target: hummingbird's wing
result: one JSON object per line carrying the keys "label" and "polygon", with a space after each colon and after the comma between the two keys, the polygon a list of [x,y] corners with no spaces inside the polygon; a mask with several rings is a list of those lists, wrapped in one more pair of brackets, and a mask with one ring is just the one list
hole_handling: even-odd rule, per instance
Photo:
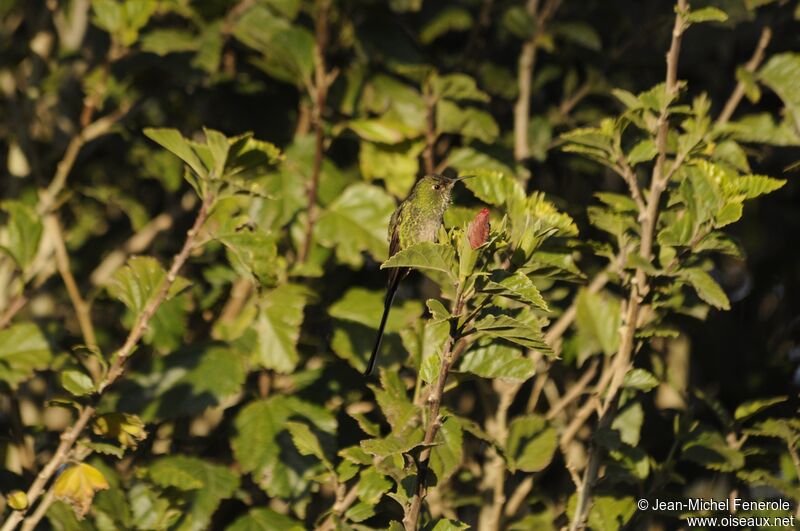
{"label": "hummingbird's wing", "polygon": [[390,257],[397,253],[400,249],[399,228],[403,220],[406,202],[400,204],[396,210],[392,214],[388,230],[389,250],[389,257]]}

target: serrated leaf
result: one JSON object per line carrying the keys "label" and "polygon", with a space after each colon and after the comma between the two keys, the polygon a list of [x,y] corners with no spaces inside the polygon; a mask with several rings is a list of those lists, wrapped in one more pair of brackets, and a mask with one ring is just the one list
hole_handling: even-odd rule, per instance
{"label": "serrated leaf", "polygon": [[[137,320],[145,308],[159,293],[166,279],[166,272],[155,258],[140,256],[130,258],[125,266],[115,272],[107,286],[108,293],[122,302],[134,315]],[[190,285],[189,281],[179,276],[172,284],[167,293],[165,300],[169,300]]]}
{"label": "serrated leaf", "polygon": [[485,378],[498,378],[521,382],[526,381],[535,374],[535,363],[518,349],[498,344],[490,344],[490,345],[471,349],[464,355],[459,366],[459,370],[472,373]]}
{"label": "serrated leaf", "polygon": [[387,255],[388,247],[386,229],[395,206],[394,200],[381,188],[363,183],[358,183],[350,186],[324,210],[315,226],[315,236],[323,246],[335,248],[337,258],[347,264],[358,267],[363,263],[362,252],[367,251],[375,258],[379,259]]}
{"label": "serrated leaf", "polygon": [[238,475],[225,466],[213,464],[195,457],[177,455],[159,459],[149,467],[149,476],[162,487],[170,486],[183,490],[187,503],[183,508],[181,517],[175,529],[182,531],[197,531],[208,528],[213,514],[223,499],[231,498],[240,484]]}
{"label": "serrated leaf", "polygon": [[657,150],[655,143],[652,139],[645,139],[636,144],[627,155],[628,162],[632,165],[635,165],[652,160],[657,155]]}
{"label": "serrated leaf", "polygon": [[310,80],[314,62],[314,36],[302,26],[292,24],[286,19],[273,15],[266,6],[256,6],[247,10],[238,20],[233,30],[234,36],[246,45],[258,51],[263,55],[254,64],[276,79],[304,87]]}
{"label": "serrated leaf", "polygon": [[415,429],[401,435],[391,434],[385,438],[367,439],[360,442],[361,448],[369,454],[379,458],[383,458],[407,452],[421,443],[423,439],[423,432],[421,428],[415,428]]}
{"label": "serrated leaf", "polygon": [[267,508],[256,508],[250,510],[246,515],[242,516],[235,520],[231,526],[227,528],[227,531],[272,531],[276,530],[295,531],[303,531],[306,529],[300,522],[289,516],[281,514]]}
{"label": "serrated leaf", "polygon": [[110,488],[109,484],[101,472],[92,466],[84,463],[79,463],[68,467],[59,474],[52,487],[55,498],[67,502],[72,506],[79,518],[85,516],[91,505],[96,492]]}
{"label": "serrated leaf", "polygon": [[527,275],[519,271],[509,274],[502,271],[498,271],[493,273],[483,290],[483,291],[505,297],[520,302],[531,305],[540,310],[548,312],[550,311],[547,304],[539,291]]}
{"label": "serrated leaf", "polygon": [[116,439],[124,448],[135,448],[140,441],[144,440],[147,436],[144,423],[138,416],[126,413],[109,412],[99,415],[93,419],[92,426],[92,430],[95,435],[107,438]]}
{"label": "serrated leaf", "polygon": [[327,459],[318,439],[306,424],[299,422],[286,422],[285,427],[289,432],[296,447],[301,455],[313,455],[325,463],[328,463]]}
{"label": "serrated leaf", "polygon": [[97,453],[114,456],[121,460],[124,455],[124,448],[112,444],[89,441],[80,441],[79,444],[88,448]]}
{"label": "serrated leaf", "polygon": [[704,8],[690,11],[685,17],[685,20],[691,23],[718,22],[723,22],[727,20],[728,16],[725,12],[718,8],[709,6]]}
{"label": "serrated leaf", "polygon": [[688,442],[683,445],[683,458],[696,463],[710,470],[726,472],[731,472],[742,468],[745,462],[744,455],[738,450],[729,446],[721,434],[701,426],[692,433]]}
{"label": "serrated leaf", "polygon": [[429,44],[441,36],[449,32],[469,30],[472,26],[473,20],[469,11],[463,8],[454,6],[447,6],[442,9],[432,16],[426,19],[420,31],[420,41],[424,44]]}
{"label": "serrated leaf", "polygon": [[800,127],[800,93],[797,89],[796,83],[800,76],[800,53],[794,52],[786,52],[772,56],[758,72],[758,77],[761,82],[768,86],[781,98],[794,119],[795,128]]}
{"label": "serrated leaf", "polygon": [[424,270],[430,270],[444,273],[455,283],[456,268],[457,268],[455,253],[451,246],[444,244],[438,244],[430,242],[421,242],[410,246],[396,253],[382,264],[380,268],[405,267],[409,267]]}
{"label": "serrated leaf", "polygon": [[533,348],[549,356],[555,355],[550,347],[545,343],[543,335],[540,328],[531,324],[520,321],[506,315],[487,315],[475,323],[476,330],[490,337],[501,338],[528,348]]}
{"label": "serrated leaf", "polygon": [[465,100],[470,100],[488,102],[490,97],[478,88],[475,79],[467,75],[458,73],[454,74],[435,76],[431,84],[433,92],[438,98],[446,98],[458,101]]}
{"label": "serrated leaf", "polygon": [[389,491],[392,486],[392,482],[387,479],[385,475],[381,473],[373,466],[369,467],[361,471],[357,488],[358,499],[366,503],[374,505],[378,503],[385,493]]}
{"label": "serrated leaf", "polygon": [[506,446],[506,458],[509,462],[509,466],[513,471],[520,470],[527,472],[537,472],[542,470],[550,464],[557,447],[557,435],[555,430],[544,418],[537,415],[528,415],[516,418],[509,424]]}
{"label": "serrated leaf", "polygon": [[208,170],[194,149],[190,141],[183,137],[178,130],[166,128],[146,128],[143,133],[149,138],[177,156],[191,168],[198,177],[203,178],[208,178]]}
{"label": "serrated leaf", "polygon": [[634,368],[627,372],[624,379],[624,385],[625,387],[637,389],[646,392],[648,392],[659,385],[660,383],[656,377],[648,371],[640,368]]}
{"label": "serrated leaf", "polygon": [[452,417],[447,417],[443,422],[435,437],[434,444],[430,458],[430,463],[431,469],[435,474],[439,484],[443,483],[452,476],[461,464],[463,457],[463,437],[462,428],[458,420]]}
{"label": "serrated leaf", "polygon": [[27,322],[13,325],[5,330],[0,330],[0,379],[15,390],[19,384],[32,376],[35,370],[41,370],[46,368],[51,360],[52,354],[49,343],[39,328],[33,323]]}
{"label": "serrated leaf", "polygon": [[84,396],[93,393],[96,389],[94,384],[91,378],[83,372],[76,370],[67,370],[61,373],[61,383],[65,390],[75,396]]}
{"label": "serrated leaf", "polygon": [[25,273],[37,254],[42,234],[43,228],[40,218],[32,208],[19,201],[3,201],[0,206],[9,215],[5,225],[5,235],[0,231],[0,251],[4,251],[13,259],[20,271]]}
{"label": "serrated leaf", "polygon": [[621,315],[619,300],[609,294],[591,293],[585,289],[578,294],[577,303],[576,322],[578,330],[577,337],[579,350],[584,357],[601,350],[607,356],[613,355],[618,351],[620,337]]}
{"label": "serrated leaf", "polygon": [[477,139],[485,143],[490,144],[496,140],[500,132],[497,124],[490,113],[471,107],[462,107],[448,100],[440,100],[436,106],[436,133],[451,133],[460,134],[465,137]]}
{"label": "serrated leaf", "polygon": [[300,327],[303,321],[303,309],[306,303],[307,293],[305,289],[299,286],[290,284],[284,284],[264,294],[259,304],[259,312],[254,323],[254,327],[257,335],[256,358],[261,366],[283,373],[291,373],[299,361],[299,355],[296,347],[300,332]]}
{"label": "serrated leaf", "polygon": [[787,181],[782,179],[777,179],[761,175],[745,175],[732,180],[726,183],[725,189],[726,195],[733,196],[746,200],[755,198],[775,191],[783,187]]}
{"label": "serrated leaf", "polygon": [[734,418],[739,421],[747,419],[776,404],[782,403],[786,401],[788,397],[784,396],[779,396],[771,398],[761,399],[745,402],[737,407],[734,414]]}
{"label": "serrated leaf", "polygon": [[707,303],[719,309],[730,310],[730,304],[727,296],[717,282],[706,272],[701,269],[695,268],[688,268],[680,271],[679,276],[687,281],[693,287],[700,298]]}

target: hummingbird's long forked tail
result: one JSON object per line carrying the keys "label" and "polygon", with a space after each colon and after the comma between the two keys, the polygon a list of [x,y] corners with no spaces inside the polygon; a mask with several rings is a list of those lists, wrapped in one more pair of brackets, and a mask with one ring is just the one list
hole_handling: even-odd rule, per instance
{"label": "hummingbird's long forked tail", "polygon": [[370,375],[373,371],[375,367],[378,353],[381,347],[384,330],[396,291],[399,284],[399,278],[398,281],[389,286],[386,294],[383,313],[378,330],[375,344],[366,368],[364,372],[365,377]]}

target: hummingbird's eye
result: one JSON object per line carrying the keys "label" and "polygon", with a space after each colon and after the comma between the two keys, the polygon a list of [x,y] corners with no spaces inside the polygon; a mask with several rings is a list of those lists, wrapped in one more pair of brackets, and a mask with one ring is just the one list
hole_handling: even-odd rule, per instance
{"label": "hummingbird's eye", "polygon": [[433,189],[438,190],[440,189],[440,185],[438,184],[434,184],[433,187]]}

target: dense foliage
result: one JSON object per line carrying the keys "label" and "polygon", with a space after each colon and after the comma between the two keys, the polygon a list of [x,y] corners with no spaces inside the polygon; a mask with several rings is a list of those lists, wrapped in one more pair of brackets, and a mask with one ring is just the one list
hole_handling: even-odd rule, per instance
{"label": "dense foliage", "polygon": [[[0,135],[4,165],[0,177],[0,363],[3,530],[22,529],[478,529],[615,529],[682,522],[692,511],[638,510],[637,499],[788,499],[792,507],[769,515],[795,516],[800,496],[800,425],[791,377],[797,325],[788,293],[797,285],[796,251],[785,247],[798,223],[790,201],[800,139],[800,5],[786,0],[709,0],[696,5],[624,1],[522,0],[239,0],[78,0],[41,2],[0,1]],[[389,217],[420,175],[434,171],[469,177],[458,184],[437,243],[419,243],[387,258]],[[388,268],[411,267],[389,319],[376,377],[361,378],[380,317]]]}

